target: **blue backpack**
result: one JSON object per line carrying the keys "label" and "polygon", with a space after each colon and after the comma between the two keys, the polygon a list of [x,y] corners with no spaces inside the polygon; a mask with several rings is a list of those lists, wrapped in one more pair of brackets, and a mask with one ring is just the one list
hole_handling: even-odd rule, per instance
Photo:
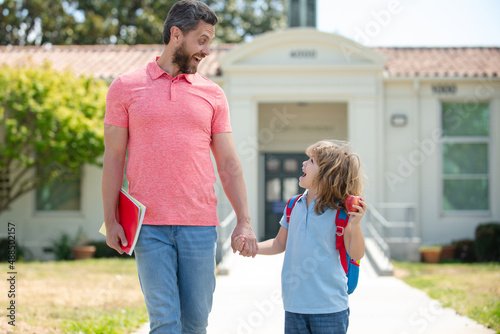
{"label": "blue backpack", "polygon": [[[359,275],[359,265],[360,261],[355,261],[351,259],[345,248],[344,239],[344,230],[347,225],[349,219],[346,211],[340,208],[337,212],[335,221],[336,223],[336,249],[339,250],[340,258],[342,266],[346,274],[347,278],[348,294],[350,294],[354,291],[357,286]],[[295,205],[297,201],[302,195],[302,193],[291,198],[288,202],[286,208],[286,220],[289,224],[292,210]]]}

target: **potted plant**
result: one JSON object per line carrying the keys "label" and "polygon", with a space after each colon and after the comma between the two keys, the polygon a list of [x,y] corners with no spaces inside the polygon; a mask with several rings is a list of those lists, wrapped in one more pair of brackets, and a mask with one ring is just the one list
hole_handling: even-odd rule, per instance
{"label": "potted plant", "polygon": [[457,245],[455,244],[451,244],[447,245],[443,245],[441,253],[441,260],[454,260],[456,257]]}
{"label": "potted plant", "polygon": [[71,260],[72,258],[72,253],[71,249],[73,244],[73,240],[72,239],[68,234],[64,233],[62,233],[59,238],[52,241],[52,250],[55,256],[56,260],[61,261],[67,260]]}
{"label": "potted plant", "polygon": [[422,261],[428,263],[437,263],[441,260],[441,256],[442,248],[438,246],[433,246],[429,247],[422,247],[420,250]]}
{"label": "potted plant", "polygon": [[74,244],[71,249],[72,251],[73,257],[75,260],[88,259],[93,257],[96,250],[96,246],[90,245],[87,237],[83,231],[81,227],[80,227],[74,242]]}

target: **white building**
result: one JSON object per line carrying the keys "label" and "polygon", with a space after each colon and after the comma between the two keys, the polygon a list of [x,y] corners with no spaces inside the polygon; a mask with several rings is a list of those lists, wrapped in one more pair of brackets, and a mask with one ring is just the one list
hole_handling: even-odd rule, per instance
{"label": "white building", "polygon": [[[215,46],[212,53],[200,66],[200,72],[215,81],[225,90],[229,103],[236,147],[243,166],[251,215],[258,238],[274,236],[284,201],[300,191],[297,180],[306,147],[318,140],[327,138],[351,141],[354,152],[360,155],[366,176],[365,199],[389,221],[411,220],[415,225],[411,232],[395,231],[397,237],[406,237],[405,233],[413,233],[424,245],[445,244],[457,239],[474,238],[475,227],[482,222],[500,221],[500,178],[497,172],[500,167],[500,48],[368,48],[338,35],[320,32],[311,28],[292,28],[284,31],[264,34],[245,44]],[[36,193],[26,195],[0,216],[2,226],[8,221],[16,222],[19,242],[33,250],[37,258],[50,258],[50,254],[42,252],[64,231],[75,233],[81,225],[92,239],[101,238],[97,232],[103,218],[100,191],[101,170],[87,165],[82,174],[80,204],[75,211],[36,211]],[[0,47],[0,61],[12,66],[32,55],[33,62],[51,60],[56,68],[77,63],[71,68],[78,74],[91,74],[110,81],[118,75],[150,61],[162,51],[162,45],[146,46],[55,46],[49,49],[41,47]],[[220,209],[221,221],[230,211],[222,203]],[[216,185],[221,202],[225,203],[220,186]],[[393,248],[393,256],[398,257],[401,248]],[[366,219],[376,221],[378,216],[372,215]],[[410,238],[393,241],[407,243]]]}

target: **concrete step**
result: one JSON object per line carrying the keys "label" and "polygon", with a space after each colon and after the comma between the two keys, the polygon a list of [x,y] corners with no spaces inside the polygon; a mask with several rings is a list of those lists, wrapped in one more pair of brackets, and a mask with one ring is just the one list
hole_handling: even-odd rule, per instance
{"label": "concrete step", "polygon": [[390,258],[387,257],[373,239],[366,237],[365,240],[365,252],[366,256],[370,262],[372,267],[379,276],[392,276],[394,271],[393,265],[390,261]]}

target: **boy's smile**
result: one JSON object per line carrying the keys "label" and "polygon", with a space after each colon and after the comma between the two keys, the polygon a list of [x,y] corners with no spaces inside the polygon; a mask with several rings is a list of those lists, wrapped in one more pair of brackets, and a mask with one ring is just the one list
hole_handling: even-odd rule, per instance
{"label": "boy's smile", "polygon": [[299,179],[299,184],[302,188],[311,189],[313,188],[314,179],[316,178],[316,175],[318,171],[319,167],[314,158],[311,157],[309,160],[303,162],[303,165],[302,170],[304,173]]}

